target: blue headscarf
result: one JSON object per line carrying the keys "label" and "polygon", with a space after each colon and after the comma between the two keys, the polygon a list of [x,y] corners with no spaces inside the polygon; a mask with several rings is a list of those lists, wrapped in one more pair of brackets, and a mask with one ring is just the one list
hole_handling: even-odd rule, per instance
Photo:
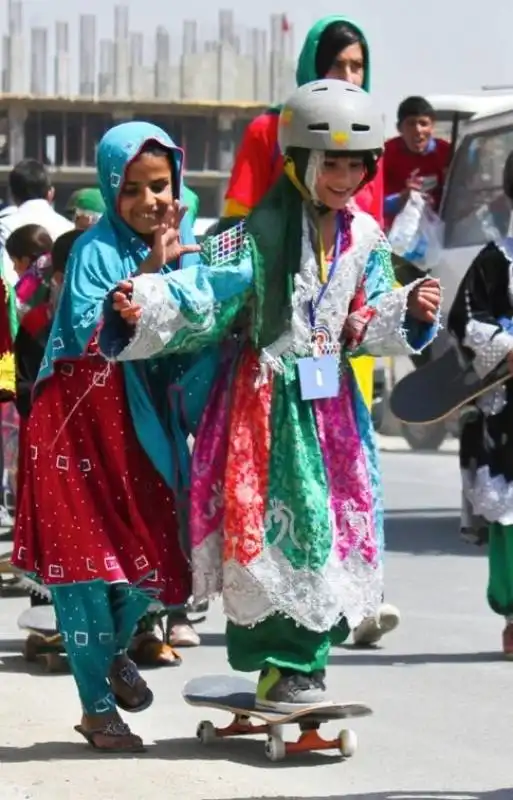
{"label": "blue headscarf", "polygon": [[[67,264],[64,283],[36,386],[51,377],[57,361],[81,358],[101,323],[104,299],[116,284],[136,272],[140,264],[149,255],[149,247],[120,217],[117,208],[119,194],[127,168],[148,142],[158,143],[168,150],[173,166],[173,172],[182,193],[183,153],[163,130],[153,124],[133,121],[115,126],[106,133],[98,145],[97,162],[99,184],[106,206],[106,212],[99,222],[79,237],[73,247]],[[195,358],[168,357],[157,362],[131,362],[122,365],[130,410],[138,439],[166,483],[176,491],[187,487],[189,482],[189,454],[186,437],[198,424],[217,365],[217,355],[210,350]],[[190,222],[186,214],[180,226],[181,241],[187,245],[195,242]],[[194,265],[199,257],[195,254],[186,254],[179,262],[166,265],[163,271]]]}

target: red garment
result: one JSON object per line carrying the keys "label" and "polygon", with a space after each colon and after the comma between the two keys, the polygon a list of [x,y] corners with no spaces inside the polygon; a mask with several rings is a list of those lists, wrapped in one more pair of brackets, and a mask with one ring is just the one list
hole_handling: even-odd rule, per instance
{"label": "red garment", "polygon": [[156,572],[145,584],[161,591],[158,598],[167,605],[183,604],[190,595],[190,569],[178,543],[178,524],[173,496],[156,471],[137,439],[127,403],[122,366],[108,364],[100,357],[93,355],[76,361],[64,361],[57,364],[55,374],[42,387],[34,402],[26,429],[24,471],[15,530],[13,564],[23,570],[36,573],[46,585],[64,584],[102,579],[108,582],[125,581],[136,584]]}
{"label": "red garment", "polygon": [[[449,142],[441,139],[434,139],[432,145],[423,153],[414,153],[408,149],[402,137],[398,136],[387,141],[385,145],[384,158],[384,189],[385,197],[400,193],[405,189],[407,181],[413,172],[417,170],[420,177],[431,179],[434,184],[434,188],[427,190],[433,199],[435,211],[439,209],[445,178],[450,161],[451,149]],[[387,227],[392,220],[386,219]]]}
{"label": "red garment", "polygon": [[[250,209],[254,208],[282,174],[283,170],[283,159],[279,150],[277,140],[279,114],[272,112],[267,112],[257,117],[247,126],[239,149],[236,156],[226,194],[226,199],[234,201]],[[383,169],[380,161],[376,178],[355,195],[355,199],[360,209],[372,215],[382,227],[383,221]]]}

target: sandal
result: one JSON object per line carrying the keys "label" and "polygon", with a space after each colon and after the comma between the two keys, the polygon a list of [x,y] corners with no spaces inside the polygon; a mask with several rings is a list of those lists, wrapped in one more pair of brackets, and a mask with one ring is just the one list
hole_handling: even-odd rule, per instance
{"label": "sandal", "polygon": [[200,637],[191,624],[186,616],[181,617],[168,617],[167,640],[172,647],[196,647],[200,645]]}
{"label": "sandal", "polygon": [[[154,698],[153,694],[142,677],[133,661],[126,655],[117,656],[112,667],[109,678],[114,696],[117,706],[130,713],[138,713],[144,711],[152,705]],[[127,696],[136,701],[137,702],[129,702]]]}
{"label": "sandal", "polygon": [[130,647],[130,655],[138,666],[145,667],[156,667],[160,666],[177,667],[181,665],[182,660],[179,654],[168,644],[159,639],[154,633],[148,632],[144,632],[135,636]]}
{"label": "sandal", "polygon": [[[83,724],[85,719],[84,717],[81,724],[74,726],[74,730],[85,738],[88,743],[93,749],[107,753],[119,754],[120,753],[141,753],[147,751],[140,737],[132,733],[128,725],[121,720],[118,716],[117,718],[110,718],[105,724],[100,727],[93,727],[90,729]],[[103,740],[100,744],[100,736]]]}

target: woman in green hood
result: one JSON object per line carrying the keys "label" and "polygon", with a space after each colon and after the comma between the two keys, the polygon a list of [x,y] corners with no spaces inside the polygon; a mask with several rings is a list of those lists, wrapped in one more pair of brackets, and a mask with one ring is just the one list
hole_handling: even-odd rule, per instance
{"label": "woman in green hood", "polygon": [[[296,83],[300,86],[320,78],[330,78],[343,80],[370,91],[370,53],[367,40],[362,30],[355,22],[341,15],[331,15],[318,20],[312,27],[307,35],[299,57],[296,72]],[[255,207],[283,173],[283,162],[277,142],[279,113],[282,107],[276,106],[257,117],[247,126],[241,145],[237,153],[226,195],[226,200],[223,217],[244,217]],[[395,606],[382,605],[378,619],[366,619],[354,633],[354,642],[361,645],[373,644],[379,640],[383,634],[394,629],[399,621],[399,613]],[[368,213],[382,226],[383,222],[383,183],[382,162],[379,162],[376,177],[359,190],[354,197],[359,209]],[[366,355],[350,360],[360,392],[368,408],[372,405],[374,358]]]}

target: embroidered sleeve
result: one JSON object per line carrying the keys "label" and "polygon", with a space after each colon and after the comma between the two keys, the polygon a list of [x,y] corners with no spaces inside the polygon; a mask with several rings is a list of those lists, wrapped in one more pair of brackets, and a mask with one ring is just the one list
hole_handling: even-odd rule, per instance
{"label": "embroidered sleeve", "polygon": [[207,240],[200,265],[166,274],[143,274],[132,279],[133,288],[132,301],[140,307],[143,313],[135,326],[128,326],[112,308],[112,292],[106,297],[104,312],[104,320],[99,340],[101,351],[107,359],[120,361],[144,359],[172,352],[191,352],[222,339],[249,298],[253,277],[251,244],[243,234],[243,225]]}
{"label": "embroidered sleeve", "polygon": [[495,315],[499,308],[505,309],[504,299],[509,295],[509,277],[511,266],[509,257],[504,250],[490,243],[477,257],[467,272],[459,288],[449,314],[448,323],[449,329],[469,356],[476,372],[480,377],[484,377],[501,363],[513,348],[513,339],[510,320],[498,319]]}
{"label": "embroidered sleeve", "polygon": [[345,343],[349,350],[376,356],[421,352],[435,337],[439,323],[431,324],[418,322],[408,312],[408,297],[412,290],[425,279],[420,279],[404,287],[393,289],[395,278],[391,261],[391,252],[385,239],[370,255],[360,292],[364,291],[366,299],[348,315],[344,330]]}

